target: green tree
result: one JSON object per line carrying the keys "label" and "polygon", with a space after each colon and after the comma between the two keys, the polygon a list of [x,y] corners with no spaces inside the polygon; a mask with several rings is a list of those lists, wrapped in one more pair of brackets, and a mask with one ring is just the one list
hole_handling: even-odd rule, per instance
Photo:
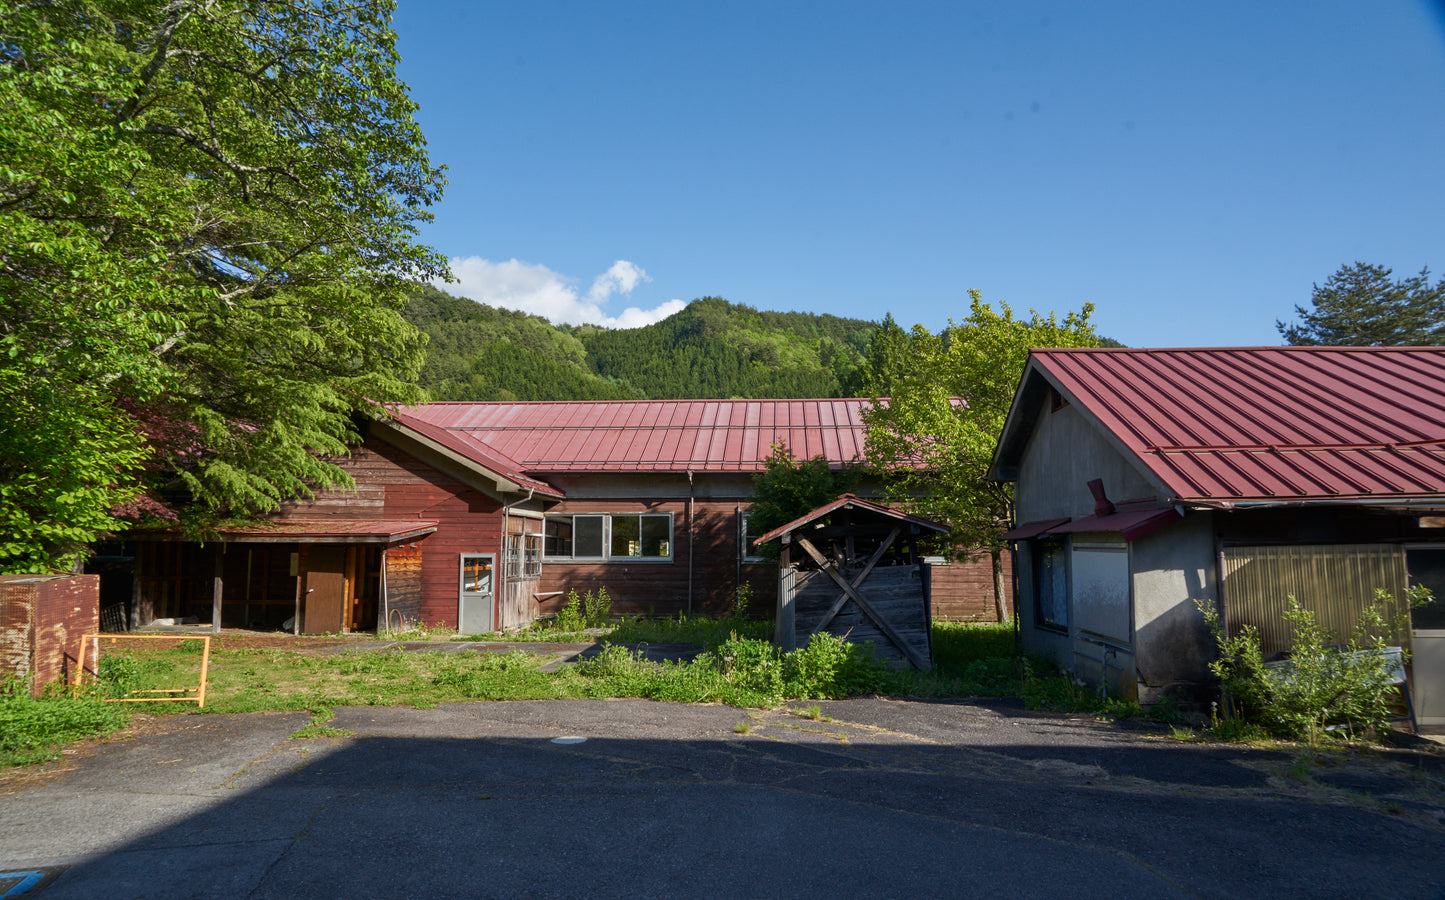
{"label": "green tree", "polygon": [[428,159],[409,95],[394,73],[397,58],[388,2],[321,0],[176,0],[163,4],[123,0],[36,0],[0,9],[0,385],[10,402],[0,430],[0,568],[65,568],[83,545],[115,524],[112,513],[147,483],[185,494],[212,515],[246,515],[317,486],[348,483],[343,471],[317,457],[344,453],[354,413],[377,401],[413,398],[421,341],[399,314],[408,282],[444,274],[444,259],[415,239],[445,181]]}
{"label": "green tree", "polygon": [[1417,275],[1397,281],[1391,279],[1391,268],[1358,262],[1343,266],[1328,278],[1324,285],[1313,285],[1310,309],[1296,304],[1295,310],[1301,322],[1288,325],[1277,319],[1277,329],[1290,345],[1333,345],[1378,346],[1429,345],[1445,343],[1445,278],[1430,285],[1428,266]]}
{"label": "green tree", "polygon": [[857,371],[857,382],[853,386],[859,395],[873,397],[887,397],[892,393],[893,385],[904,378],[912,367],[911,359],[910,334],[903,329],[889,312],[871,336],[864,354],[864,358]]}
{"label": "green tree", "polygon": [[[764,470],[753,475],[754,489],[748,513],[749,533],[754,536],[762,535],[834,500],[839,496],[850,491],[856,482],[856,472],[847,468],[834,470],[827,459],[820,455],[801,462],[795,459],[784,443],[779,442],[772,444],[771,453],[764,461]],[[777,546],[775,542],[764,550],[777,553]]]}
{"label": "green tree", "polygon": [[1054,313],[1044,316],[1032,311],[1028,319],[1016,318],[1007,303],[997,313],[972,290],[970,316],[935,335],[917,325],[897,349],[910,365],[891,369],[899,373],[891,385],[891,400],[866,412],[868,461],[884,478],[889,497],[921,515],[950,525],[954,547],[986,549],[992,557],[996,603],[1001,620],[1004,616],[1001,536],[1011,519],[1012,491],[1009,485],[987,480],[987,473],[1030,348],[1095,346],[1090,303],[1060,321]]}

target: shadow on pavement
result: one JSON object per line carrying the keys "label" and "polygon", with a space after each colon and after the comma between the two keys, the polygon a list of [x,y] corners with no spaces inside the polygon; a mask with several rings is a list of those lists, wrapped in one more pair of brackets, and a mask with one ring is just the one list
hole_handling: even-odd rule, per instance
{"label": "shadow on pavement", "polygon": [[[118,744],[53,782],[5,798],[0,823],[12,864],[71,866],[37,895],[45,897],[560,896],[564,895],[1149,897],[1354,896],[1439,897],[1445,892],[1445,831],[1437,784],[1412,784],[1409,771],[1377,772],[1377,782],[1334,788],[1322,781],[1279,776],[1291,760],[1282,754],[1151,741],[1065,717],[1006,715],[982,706],[937,707],[878,700],[825,703],[815,716],[627,701],[450,704],[433,710],[346,708],[330,724],[353,735],[306,741],[286,738],[300,717],[190,717],[233,721],[187,724],[170,739]],[[1420,809],[1392,808],[1415,797]]]}

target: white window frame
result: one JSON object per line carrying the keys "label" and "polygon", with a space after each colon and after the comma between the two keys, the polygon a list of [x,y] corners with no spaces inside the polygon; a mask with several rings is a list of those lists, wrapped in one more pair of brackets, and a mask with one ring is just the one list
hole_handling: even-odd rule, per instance
{"label": "white window frame", "polygon": [[[614,513],[576,513],[561,515],[547,515],[543,530],[544,537],[542,563],[613,563],[622,562],[646,564],[670,563],[674,560],[675,536],[675,519],[673,513],[639,512],[618,512]],[[641,531],[641,520],[645,518],[665,518],[667,522],[667,538],[663,543],[666,553],[658,556],[643,556],[613,555],[611,551],[613,532],[613,518],[634,517],[639,518],[639,535]],[[602,522],[601,555],[580,556],[575,553],[577,531],[575,523],[576,518],[600,518]],[[573,553],[565,556],[552,555],[545,552],[547,524],[564,519],[571,523]]]}
{"label": "white window frame", "polygon": [[752,534],[749,529],[748,516],[752,507],[744,506],[741,510],[738,526],[739,534],[740,557],[743,563],[761,563],[769,561],[767,557],[762,555],[752,542],[758,535]]}

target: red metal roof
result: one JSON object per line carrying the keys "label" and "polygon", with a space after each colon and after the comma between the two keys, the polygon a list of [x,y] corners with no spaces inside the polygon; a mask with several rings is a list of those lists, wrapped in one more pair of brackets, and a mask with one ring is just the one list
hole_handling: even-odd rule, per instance
{"label": "red metal roof", "polygon": [[[295,542],[388,543],[411,539],[435,532],[438,521],[422,520],[396,520],[382,521],[359,519],[332,519],[317,521],[288,520],[218,528],[217,533],[227,542]],[[136,529],[127,533],[127,539],[150,540],[194,540],[194,537],[172,528],[160,529]]]}
{"label": "red metal roof", "polygon": [[424,417],[411,414],[418,407],[405,411],[394,409],[390,410],[394,422],[402,424],[417,434],[427,438],[479,465],[493,473],[517,484],[522,489],[546,496],[559,498],[564,496],[563,492],[524,473],[522,464],[482,442],[469,432],[452,430],[432,424]]}
{"label": "red metal roof", "polygon": [[858,508],[878,515],[943,533],[949,531],[947,526],[862,499],[852,494],[844,494],[835,500],[796,519],[780,526],[753,540],[753,545],[761,545],[824,517],[841,508]]}
{"label": "red metal roof", "polygon": [[[1171,499],[1215,505],[1331,499],[1384,501],[1445,495],[1445,347],[1270,347],[1266,348],[1033,350],[1018,396],[1023,396],[1031,377],[1043,376],[1117,439],[1167,489]],[[1022,447],[1009,431],[1028,426],[1016,420],[1018,397],[1000,446],[1000,459]]]}
{"label": "red metal roof", "polygon": [[774,443],[782,440],[796,459],[823,456],[836,467],[862,458],[866,432],[861,413],[872,401],[865,399],[827,400],[713,400],[477,403],[473,402],[437,402],[400,409],[398,418],[407,423],[420,423],[450,435],[460,453],[482,448],[532,474],[581,471],[638,471],[759,472]]}

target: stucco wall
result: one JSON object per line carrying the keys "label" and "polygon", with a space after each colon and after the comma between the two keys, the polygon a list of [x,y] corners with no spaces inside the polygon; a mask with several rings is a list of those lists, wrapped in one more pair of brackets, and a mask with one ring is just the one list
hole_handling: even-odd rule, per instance
{"label": "stucco wall", "polygon": [[1195,511],[1182,521],[1131,543],[1136,662],[1140,701],[1151,704],[1168,691],[1188,690],[1207,679],[1207,662],[1213,657],[1212,640],[1194,601],[1201,598],[1215,603],[1217,594],[1212,512]]}
{"label": "stucco wall", "polygon": [[1052,412],[1046,399],[1036,412],[1035,427],[1022,459],[1015,497],[1017,521],[1022,522],[1067,516],[1077,518],[1094,514],[1094,499],[1086,484],[1093,479],[1102,479],[1108,497],[1115,502],[1154,497],[1157,491],[1138,471],[1132,463],[1117,450],[1071,405]]}

